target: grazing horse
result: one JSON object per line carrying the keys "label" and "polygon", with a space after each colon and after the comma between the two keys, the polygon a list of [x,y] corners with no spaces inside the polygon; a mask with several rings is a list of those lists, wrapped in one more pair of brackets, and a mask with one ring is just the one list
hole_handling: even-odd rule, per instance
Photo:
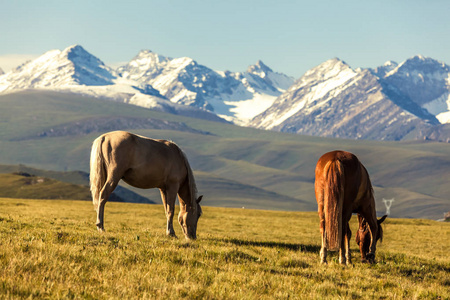
{"label": "grazing horse", "polygon": [[103,134],[94,141],[92,146],[90,164],[90,183],[93,203],[97,213],[97,220],[96,224],[99,231],[104,231],[104,207],[109,197],[121,179],[132,186],[145,189],[150,188],[159,188],[167,219],[166,235],[175,236],[173,221],[175,202],[178,193],[180,204],[180,209],[178,220],[187,239],[196,239],[196,232],[198,220],[202,213],[200,202],[203,196],[197,197],[197,190],[192,170],[184,153],[175,143],[169,141],[152,139],[122,131],[116,131]]}
{"label": "grazing horse", "polygon": [[367,170],[365,168],[354,154],[343,151],[333,151],[327,153],[320,157],[316,166],[315,175],[315,193],[318,206],[318,212],[320,220],[320,229],[322,237],[322,245],[320,253],[322,263],[326,263],[327,250],[334,251],[340,250],[340,264],[351,264],[350,243],[351,233],[349,225],[349,221],[353,213],[357,213],[366,221],[369,228],[369,245],[363,242],[363,247],[367,247],[368,253],[364,255],[372,263],[374,262],[376,249],[377,237],[381,237],[382,231],[380,224],[385,218],[385,216],[378,221],[376,217],[375,202],[373,194],[373,190]]}

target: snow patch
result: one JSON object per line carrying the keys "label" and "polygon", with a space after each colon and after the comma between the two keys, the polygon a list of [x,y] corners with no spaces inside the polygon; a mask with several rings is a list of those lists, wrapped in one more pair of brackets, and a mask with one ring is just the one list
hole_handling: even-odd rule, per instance
{"label": "snow patch", "polygon": [[[445,117],[446,113],[450,111],[450,92],[444,94],[438,98],[423,105],[423,109],[424,108],[430,113],[436,116],[436,117],[441,123],[448,123],[448,121]],[[441,119],[447,121],[443,122],[442,122]]]}
{"label": "snow patch", "polygon": [[442,125],[443,124],[450,123],[450,111],[446,111],[448,112],[441,113],[437,115],[436,116],[436,117]]}

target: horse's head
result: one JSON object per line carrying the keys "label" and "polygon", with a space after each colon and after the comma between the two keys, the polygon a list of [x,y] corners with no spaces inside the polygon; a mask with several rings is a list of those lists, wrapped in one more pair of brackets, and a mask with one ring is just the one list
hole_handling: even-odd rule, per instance
{"label": "horse's head", "polygon": [[198,220],[202,214],[202,210],[200,204],[200,202],[203,196],[199,196],[193,205],[188,206],[184,209],[180,209],[178,219],[186,238],[189,239],[196,239],[196,233]]}
{"label": "horse's head", "polygon": [[[374,254],[368,253],[370,252],[371,238],[371,234],[368,223],[363,217],[358,214],[359,226],[356,236],[356,243],[359,245],[361,254],[361,261],[364,262],[370,261],[374,261]],[[382,222],[386,219],[387,215],[382,216],[377,222],[378,228],[376,238],[374,242],[376,243],[378,240],[382,241],[383,235],[383,231],[381,225]]]}

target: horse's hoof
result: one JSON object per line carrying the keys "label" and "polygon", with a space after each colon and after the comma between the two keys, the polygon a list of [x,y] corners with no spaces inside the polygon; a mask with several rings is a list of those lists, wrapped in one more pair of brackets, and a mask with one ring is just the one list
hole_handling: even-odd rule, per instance
{"label": "horse's hoof", "polygon": [[103,233],[105,232],[105,229],[101,227],[97,227],[98,231],[98,232]]}
{"label": "horse's hoof", "polygon": [[367,261],[372,264],[375,262],[375,254],[373,253],[369,253],[367,254],[366,255]]}
{"label": "horse's hoof", "polygon": [[168,238],[169,237],[177,239],[178,238],[174,232],[173,233],[169,232],[167,234]]}

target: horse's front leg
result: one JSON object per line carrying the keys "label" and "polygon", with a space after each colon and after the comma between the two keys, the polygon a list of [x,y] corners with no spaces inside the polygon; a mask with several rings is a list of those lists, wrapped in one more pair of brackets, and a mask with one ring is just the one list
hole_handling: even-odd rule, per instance
{"label": "horse's front leg", "polygon": [[347,228],[345,238],[346,259],[346,263],[348,266],[352,264],[351,260],[351,256],[350,243],[352,232],[351,232],[349,224],[347,222]]}
{"label": "horse's front leg", "polygon": [[165,210],[167,220],[166,233],[169,236],[176,237],[176,235],[173,226],[173,221],[174,213],[176,198],[177,193],[175,192],[171,189],[163,190],[161,188],[160,193],[161,191],[161,196]]}
{"label": "horse's front leg", "polygon": [[366,257],[370,264],[375,262],[375,256],[377,240],[376,239],[378,231],[378,225],[375,217],[375,220],[372,218],[364,216],[369,226],[370,232],[370,238],[371,240],[369,253],[366,254]]}

